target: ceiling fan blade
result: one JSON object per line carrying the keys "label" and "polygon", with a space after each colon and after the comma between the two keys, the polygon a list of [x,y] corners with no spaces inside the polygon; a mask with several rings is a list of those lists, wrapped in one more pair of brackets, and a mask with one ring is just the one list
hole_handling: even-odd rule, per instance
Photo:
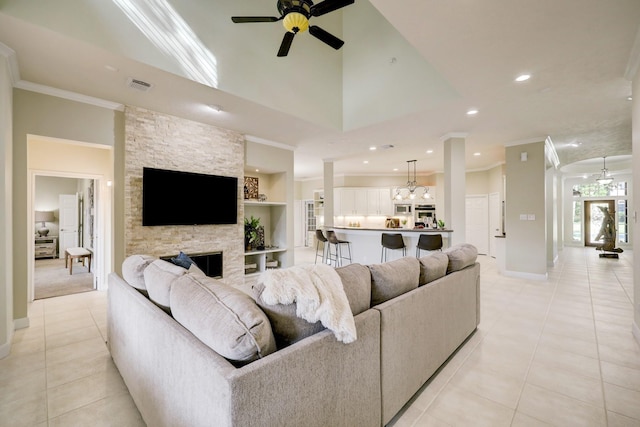
{"label": "ceiling fan blade", "polygon": [[309,27],[309,33],[313,36],[332,47],[337,50],[343,46],[344,42],[340,39],[336,37],[319,27],[314,25]]}
{"label": "ceiling fan blade", "polygon": [[353,4],[355,0],[325,0],[321,2],[312,6],[310,12],[312,16],[320,16],[325,14],[336,10],[349,5]]}
{"label": "ceiling fan blade", "polygon": [[293,40],[295,35],[295,33],[287,31],[284,36],[280,47],[277,56],[279,57],[283,57],[287,56],[288,53]]}
{"label": "ceiling fan blade", "polygon": [[280,18],[274,17],[265,17],[249,16],[246,16],[242,17],[233,17],[231,18],[234,23],[242,23],[265,22],[275,22],[283,18],[281,16]]}

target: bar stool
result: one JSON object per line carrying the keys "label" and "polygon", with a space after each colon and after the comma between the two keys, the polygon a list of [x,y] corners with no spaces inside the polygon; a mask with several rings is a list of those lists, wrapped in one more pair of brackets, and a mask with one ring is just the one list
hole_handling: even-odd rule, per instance
{"label": "bar stool", "polygon": [[416,257],[419,258],[420,256],[420,251],[423,250],[430,251],[441,250],[443,246],[442,234],[420,234],[418,242],[416,248]]}
{"label": "bar stool", "polygon": [[[321,256],[323,265],[327,263],[327,251],[329,248],[327,244],[328,240],[320,229],[316,229],[316,238],[317,242],[316,249],[316,256],[313,264],[317,264],[317,260],[318,256]],[[322,252],[320,255],[320,244],[322,244]]]}
{"label": "bar stool", "polygon": [[[342,240],[338,239],[337,236],[333,230],[327,230],[327,237],[329,244],[329,254],[328,256],[329,262],[334,261],[335,267],[342,266],[342,260],[349,260],[349,264],[352,262],[351,255],[351,250],[350,241]],[[348,257],[343,255],[341,247],[343,245],[347,245],[348,253]],[[335,248],[335,254],[332,254],[331,249],[333,245]]]}
{"label": "bar stool", "polygon": [[399,233],[382,233],[381,243],[382,245],[381,262],[386,261],[386,250],[389,249],[393,250],[402,249],[403,253],[403,256],[406,256],[406,246],[403,239],[402,235]]}

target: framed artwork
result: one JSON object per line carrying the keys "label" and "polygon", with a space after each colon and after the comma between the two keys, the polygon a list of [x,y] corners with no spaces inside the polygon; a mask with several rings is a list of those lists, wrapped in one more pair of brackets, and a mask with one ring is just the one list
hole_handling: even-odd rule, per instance
{"label": "framed artwork", "polygon": [[258,199],[258,187],[259,181],[257,177],[250,177],[244,176],[244,199]]}

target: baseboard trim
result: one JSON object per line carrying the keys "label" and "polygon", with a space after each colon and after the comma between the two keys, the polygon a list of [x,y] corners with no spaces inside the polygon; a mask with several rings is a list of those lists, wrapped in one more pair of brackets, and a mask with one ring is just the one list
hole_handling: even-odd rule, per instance
{"label": "baseboard trim", "polygon": [[638,344],[640,345],[640,326],[635,322],[633,322],[632,325],[632,332]]}
{"label": "baseboard trim", "polygon": [[30,322],[28,317],[24,317],[26,318],[16,319],[14,321],[14,329],[17,330],[27,328],[30,326]]}
{"label": "baseboard trim", "polygon": [[502,274],[506,276],[519,278],[533,280],[541,280],[539,281],[545,280],[548,278],[547,273],[542,274],[538,274],[522,272],[513,271],[505,270]]}

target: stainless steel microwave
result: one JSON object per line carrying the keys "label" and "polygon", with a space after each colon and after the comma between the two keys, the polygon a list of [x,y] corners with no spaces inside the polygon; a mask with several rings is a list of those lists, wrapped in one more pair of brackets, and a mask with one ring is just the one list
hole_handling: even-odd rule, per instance
{"label": "stainless steel microwave", "polygon": [[395,215],[411,215],[412,213],[412,205],[410,204],[394,204],[395,207],[394,211]]}

